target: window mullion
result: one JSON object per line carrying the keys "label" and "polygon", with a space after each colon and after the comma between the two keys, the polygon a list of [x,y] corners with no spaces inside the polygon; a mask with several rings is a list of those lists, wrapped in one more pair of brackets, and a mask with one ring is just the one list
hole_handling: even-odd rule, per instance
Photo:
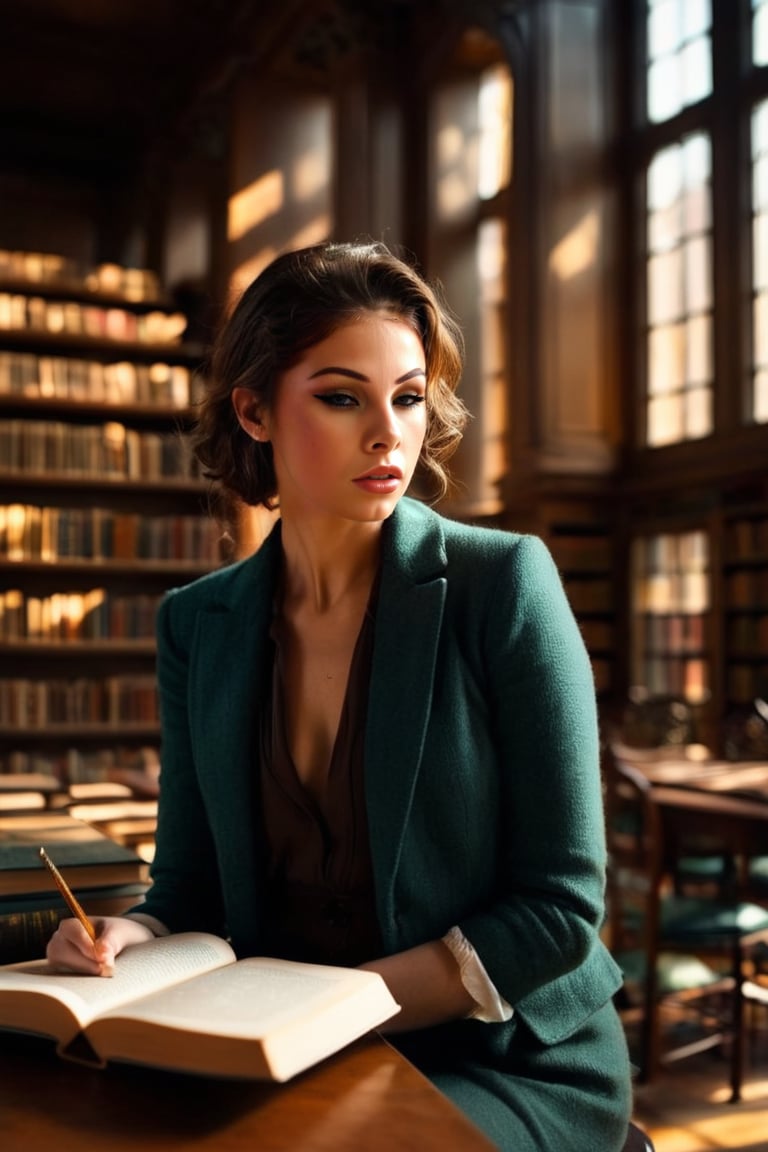
{"label": "window mullion", "polygon": [[740,97],[741,57],[743,11],[740,3],[713,5],[713,73],[716,98],[713,102],[711,122],[713,152],[712,163],[714,307],[714,422],[717,435],[727,434],[743,424],[746,412],[749,367],[748,312],[750,301],[748,213],[744,202],[744,189],[750,188],[748,119]]}

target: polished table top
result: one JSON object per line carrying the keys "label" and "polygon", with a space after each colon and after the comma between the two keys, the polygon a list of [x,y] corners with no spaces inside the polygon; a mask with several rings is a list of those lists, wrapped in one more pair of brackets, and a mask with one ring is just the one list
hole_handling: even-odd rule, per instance
{"label": "polished table top", "polygon": [[732,761],[709,759],[688,759],[670,749],[660,750],[658,754],[632,754],[621,748],[616,756],[644,775],[651,787],[652,798],[661,810],[670,854],[684,852],[686,837],[701,835],[718,838],[729,851],[747,856],[768,854],[768,763],[764,761]]}
{"label": "polished table top", "polygon": [[632,766],[640,769],[654,786],[678,787],[700,791],[707,794],[733,796],[768,804],[768,763],[761,761],[732,761],[708,759],[700,760],[671,756],[650,759],[631,759]]}
{"label": "polished table top", "polygon": [[435,1149],[463,1152],[492,1152],[494,1145],[385,1040],[373,1034],[284,1085],[200,1078],[123,1065],[97,1071],[59,1058],[48,1040],[0,1032],[0,1141],[5,1152],[33,1152],[40,1147],[55,1152],[94,1152],[103,1147],[111,1152],[209,1149],[223,1152],[425,1152]]}

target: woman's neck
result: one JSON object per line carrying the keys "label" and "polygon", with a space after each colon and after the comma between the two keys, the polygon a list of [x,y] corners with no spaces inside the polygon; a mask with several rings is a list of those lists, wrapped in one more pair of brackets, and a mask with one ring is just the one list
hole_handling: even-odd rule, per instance
{"label": "woman's neck", "polygon": [[284,521],[282,525],[283,571],[283,608],[298,607],[321,614],[332,611],[344,601],[367,597],[379,565],[381,530],[381,523],[362,524],[354,523],[331,529],[327,526],[303,524],[299,527]]}

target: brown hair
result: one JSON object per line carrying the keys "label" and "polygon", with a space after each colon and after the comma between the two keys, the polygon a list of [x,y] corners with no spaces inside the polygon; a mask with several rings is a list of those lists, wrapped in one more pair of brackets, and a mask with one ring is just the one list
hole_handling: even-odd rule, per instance
{"label": "brown hair", "polygon": [[231,400],[233,388],[244,387],[253,391],[256,407],[269,409],[279,377],[296,363],[306,350],[323,340],[343,324],[372,311],[385,310],[410,324],[420,337],[425,351],[427,382],[427,429],[419,467],[437,488],[437,497],[446,494],[449,480],[444,465],[458,445],[468,413],[455,392],[463,366],[463,337],[436,289],[430,286],[415,269],[392,253],[383,243],[326,243],[281,254],[246,289],[213,346],[207,391],[200,407],[194,446],[206,476],[251,505],[274,506],[277,490],[271,444],[254,442],[240,426]]}

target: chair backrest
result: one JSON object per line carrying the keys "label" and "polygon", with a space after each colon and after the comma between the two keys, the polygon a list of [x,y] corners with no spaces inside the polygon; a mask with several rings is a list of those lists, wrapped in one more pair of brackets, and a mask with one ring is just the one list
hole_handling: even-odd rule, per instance
{"label": "chair backrest", "polygon": [[758,697],[748,706],[740,708],[729,714],[725,721],[724,748],[726,758],[730,760],[768,760],[768,705],[762,697]]}
{"label": "chair backrest", "polygon": [[678,697],[667,695],[660,695],[627,702],[622,718],[621,725],[623,739],[635,747],[654,748],[663,746],[680,747],[697,741],[694,709],[688,702]]}
{"label": "chair backrest", "polygon": [[648,1135],[640,1129],[634,1123],[630,1123],[628,1134],[623,1148],[623,1152],[656,1152],[653,1143]]}
{"label": "chair backrest", "polygon": [[663,872],[663,850],[660,814],[652,798],[650,786],[643,773],[618,756],[610,745],[603,750],[603,770],[608,858],[607,891],[607,914],[608,946],[613,951],[645,950],[649,937],[655,936],[658,924],[660,889]]}

